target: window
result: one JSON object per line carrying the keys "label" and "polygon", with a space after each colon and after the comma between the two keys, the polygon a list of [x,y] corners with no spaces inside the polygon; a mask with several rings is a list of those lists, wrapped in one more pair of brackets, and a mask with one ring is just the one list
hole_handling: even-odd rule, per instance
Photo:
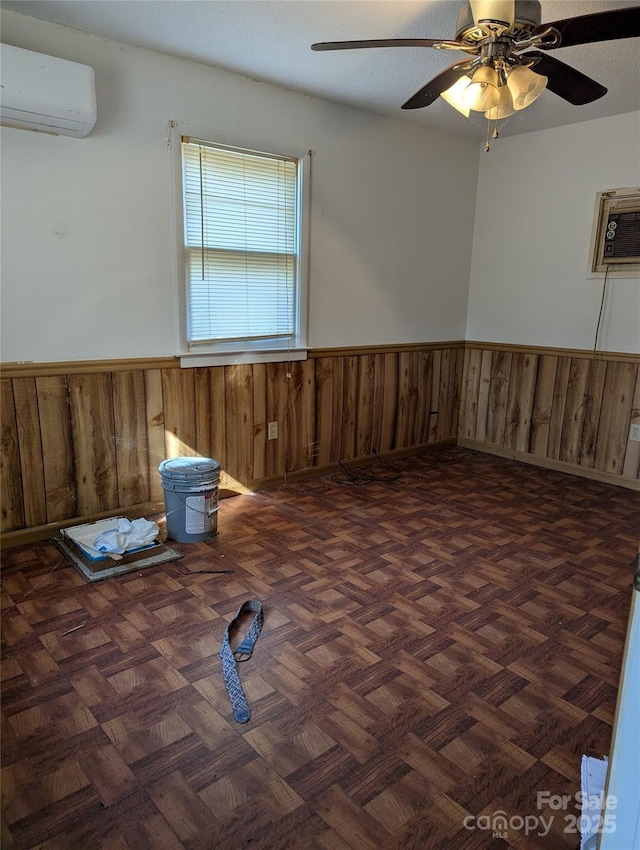
{"label": "window", "polygon": [[185,365],[294,359],[306,357],[306,295],[305,206],[303,199],[308,169],[308,155],[300,157],[220,142],[182,131],[175,125],[172,137],[174,152],[179,147],[178,240],[178,274],[181,311],[181,352]]}

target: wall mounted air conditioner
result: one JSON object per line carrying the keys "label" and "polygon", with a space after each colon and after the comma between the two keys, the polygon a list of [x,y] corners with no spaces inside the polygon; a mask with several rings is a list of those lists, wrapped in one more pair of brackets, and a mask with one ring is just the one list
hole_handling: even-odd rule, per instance
{"label": "wall mounted air conditioner", "polygon": [[595,207],[590,250],[590,277],[600,276],[614,271],[617,276],[640,276],[640,187],[615,189],[597,193]]}
{"label": "wall mounted air conditioner", "polygon": [[8,45],[2,44],[0,48],[0,125],[66,136],[83,137],[90,133],[96,122],[96,105],[94,72],[91,67]]}

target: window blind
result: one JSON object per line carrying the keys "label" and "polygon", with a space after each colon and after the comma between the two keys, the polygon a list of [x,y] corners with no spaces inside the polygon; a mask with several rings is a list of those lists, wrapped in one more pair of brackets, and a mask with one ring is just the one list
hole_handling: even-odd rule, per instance
{"label": "window blind", "polygon": [[297,255],[297,163],[295,159],[215,146],[183,137],[182,146],[186,281],[187,338],[190,345],[251,339],[291,337],[295,335]]}

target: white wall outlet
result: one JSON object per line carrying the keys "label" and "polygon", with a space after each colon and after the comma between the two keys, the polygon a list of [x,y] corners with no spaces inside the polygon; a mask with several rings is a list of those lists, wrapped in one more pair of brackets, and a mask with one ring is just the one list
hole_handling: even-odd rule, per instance
{"label": "white wall outlet", "polygon": [[274,440],[278,438],[278,421],[272,421],[268,423],[268,440]]}
{"label": "white wall outlet", "polygon": [[631,424],[630,429],[629,435],[629,439],[632,441],[640,442],[640,424]]}

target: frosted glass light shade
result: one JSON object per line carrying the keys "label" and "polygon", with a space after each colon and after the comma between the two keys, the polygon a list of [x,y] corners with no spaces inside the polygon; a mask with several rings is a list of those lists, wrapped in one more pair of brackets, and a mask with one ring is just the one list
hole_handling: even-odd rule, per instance
{"label": "frosted glass light shade", "polygon": [[484,65],[477,69],[473,75],[471,82],[466,88],[463,94],[462,98],[464,102],[471,110],[478,111],[485,111],[493,108],[497,106],[499,101],[498,84],[498,76],[496,72],[492,67]]}
{"label": "frosted glass light shade", "polygon": [[470,78],[463,74],[456,82],[453,86],[441,93],[441,97],[453,107],[466,117],[469,117],[470,109],[463,100],[463,94],[470,82]]}
{"label": "frosted glass light shade", "polygon": [[511,94],[514,110],[520,110],[526,108],[534,102],[545,89],[547,82],[547,77],[532,72],[529,68],[519,65],[514,68],[509,74],[507,78],[507,86]]}
{"label": "frosted glass light shade", "polygon": [[499,101],[496,106],[489,110],[485,111],[485,117],[490,120],[498,120],[506,118],[514,114],[516,110],[513,105],[511,94],[507,86],[505,85],[498,88]]}

